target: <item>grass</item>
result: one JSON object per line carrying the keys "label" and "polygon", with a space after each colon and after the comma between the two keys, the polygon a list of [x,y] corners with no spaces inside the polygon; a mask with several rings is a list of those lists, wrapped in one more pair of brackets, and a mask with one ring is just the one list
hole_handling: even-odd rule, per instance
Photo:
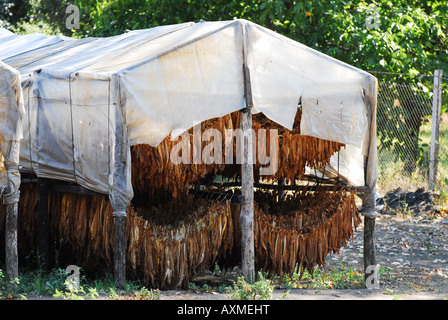
{"label": "grass", "polygon": [[[262,272],[258,272],[257,279],[253,284],[247,283],[243,277],[238,277],[237,282],[234,282],[233,287],[228,287],[227,292],[231,300],[271,300],[274,290],[274,286],[271,281],[265,277]],[[288,293],[287,291],[280,299],[284,299]]]}
{"label": "grass", "polygon": [[292,276],[277,277],[276,280],[278,284],[279,288],[286,289],[357,289],[364,288],[364,274],[360,271],[342,264],[340,267],[334,268],[318,267],[314,269],[312,273],[310,273],[305,269],[301,278],[298,272],[294,272]]}
{"label": "grass", "polygon": [[[104,299],[109,300],[159,300],[161,294],[159,290],[150,290],[136,282],[127,282],[125,290],[121,291],[117,289],[112,275],[109,274],[102,278],[91,280],[86,279],[82,274],[82,269],[78,287],[67,281],[67,275],[64,269],[57,268],[47,273],[39,271],[33,271],[23,272],[13,285],[7,283],[4,274],[0,268],[0,299],[32,299],[38,297],[71,300]],[[360,289],[365,288],[364,281],[364,274],[360,271],[342,264],[341,266],[332,268],[326,267],[315,268],[311,274],[306,269],[301,276],[296,270],[292,275],[280,277],[275,276],[268,279],[266,275],[259,272],[255,283],[251,284],[247,283],[243,277],[239,277],[231,286],[220,285],[216,287],[204,284],[201,288],[192,282],[189,287],[190,291],[207,293],[215,291],[225,292],[231,300],[271,300],[274,289],[283,289],[285,294],[279,299],[284,299],[291,289],[314,289],[318,290],[333,289]],[[384,269],[379,270],[380,279],[386,275],[388,271]]]}
{"label": "grass", "polygon": [[99,299],[122,300],[155,300],[160,298],[160,292],[157,290],[150,290],[136,282],[126,282],[126,290],[118,290],[112,275],[107,274],[104,278],[98,279],[90,280],[83,276],[81,271],[79,286],[67,281],[68,276],[65,269],[57,268],[47,273],[37,270],[21,272],[19,278],[10,283],[7,282],[6,277],[0,268],[0,299],[25,299],[39,297],[72,300]]}

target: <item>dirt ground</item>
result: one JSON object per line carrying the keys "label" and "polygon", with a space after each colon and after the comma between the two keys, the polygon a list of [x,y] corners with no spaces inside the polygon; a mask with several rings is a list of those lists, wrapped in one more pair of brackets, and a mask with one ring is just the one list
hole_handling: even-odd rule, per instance
{"label": "dirt ground", "polygon": [[[293,289],[286,295],[286,300],[412,300],[448,300],[448,216],[443,213],[435,215],[421,214],[416,215],[406,214],[381,214],[376,220],[376,254],[377,262],[381,271],[379,278],[380,284],[379,289],[344,289],[340,290],[328,289],[321,290],[307,289]],[[352,240],[338,254],[328,255],[326,268],[336,267],[342,265],[359,270],[363,270],[363,223],[357,229]],[[160,300],[229,300],[228,294],[215,292],[201,293],[196,293],[192,291],[162,291]],[[274,292],[273,299],[279,299],[284,294],[284,290],[279,289]]]}

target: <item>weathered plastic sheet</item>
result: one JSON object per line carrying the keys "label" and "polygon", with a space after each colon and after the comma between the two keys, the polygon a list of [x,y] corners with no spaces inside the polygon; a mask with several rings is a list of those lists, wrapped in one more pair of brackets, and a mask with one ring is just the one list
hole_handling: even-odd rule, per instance
{"label": "weathered plastic sheet", "polygon": [[20,184],[19,161],[20,142],[23,137],[22,122],[24,111],[22,89],[20,81],[20,75],[18,71],[0,61],[0,190],[5,203],[13,203],[18,201],[18,197]]}
{"label": "weathered plastic sheet", "polygon": [[[18,36],[0,33],[0,56],[5,57],[5,62],[18,69],[21,73],[25,108],[23,139],[20,150],[20,164],[23,170],[32,170],[39,176],[76,182],[91,190],[109,194],[118,208],[129,202],[133,195],[130,180],[130,146],[142,143],[156,146],[175,129],[178,135],[200,121],[225,115],[245,107],[243,63],[249,68],[254,112],[261,112],[274,121],[291,130],[299,100],[302,104],[301,133],[343,143],[348,147],[339,153],[339,170],[351,184],[374,187],[376,183],[376,105],[377,83],[376,78],[363,71],[341,62],[246,20],[234,21],[189,23],[132,31],[116,37],[75,39]],[[333,156],[330,166],[337,165]],[[11,44],[6,51],[3,43]]]}

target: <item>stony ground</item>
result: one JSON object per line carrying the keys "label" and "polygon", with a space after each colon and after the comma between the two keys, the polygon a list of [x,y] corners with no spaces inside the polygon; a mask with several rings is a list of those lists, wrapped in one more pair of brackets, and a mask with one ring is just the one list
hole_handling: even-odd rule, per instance
{"label": "stony ground", "polygon": [[[380,271],[379,279],[380,285],[379,289],[367,289],[363,288],[349,289],[291,289],[286,298],[287,300],[302,299],[312,299],[331,300],[335,299],[410,300],[429,300],[448,299],[448,217],[444,211],[434,214],[420,213],[416,214],[409,211],[393,212],[383,210],[382,214],[376,219],[376,256]],[[337,268],[342,265],[358,270],[363,270],[363,223],[357,229],[353,238],[338,254],[328,256],[326,268]],[[215,292],[199,293],[188,291],[162,291],[161,300],[178,299],[210,299],[214,300],[229,299],[228,294]],[[285,290],[279,289],[274,292],[274,298],[280,298]]]}
{"label": "stony ground", "polygon": [[[377,297],[379,292],[384,299],[405,297],[418,299],[423,298],[428,299],[448,298],[448,218],[442,214],[436,215],[420,214],[416,215],[400,214],[396,215],[382,214],[376,220],[376,256],[380,271],[380,289],[375,292]],[[347,247],[341,249],[341,253],[330,257],[329,265],[336,265],[341,262],[361,270],[363,265],[363,226],[359,226],[353,240]],[[372,291],[365,288],[364,291]]]}

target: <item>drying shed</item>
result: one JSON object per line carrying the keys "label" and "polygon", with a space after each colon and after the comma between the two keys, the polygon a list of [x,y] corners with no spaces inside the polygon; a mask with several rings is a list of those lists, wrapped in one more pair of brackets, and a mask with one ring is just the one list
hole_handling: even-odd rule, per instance
{"label": "drying shed", "polygon": [[[204,176],[236,177],[231,181],[241,187],[240,206],[243,273],[250,277],[254,267],[254,192],[263,177],[261,165],[250,161],[256,152],[251,148],[260,135],[251,128],[277,129],[281,135],[278,153],[278,170],[267,175],[269,181],[280,185],[286,181],[285,189],[296,190],[296,174],[300,170],[300,178],[311,176],[319,183],[334,178],[347,189],[362,191],[363,209],[361,213],[374,222],[374,199],[377,171],[376,136],[376,111],[377,79],[370,74],[332,58],[246,20],[188,23],[132,31],[114,37],[77,39],[39,35],[16,35],[2,31],[0,35],[0,60],[19,71],[24,102],[23,135],[20,145],[20,171],[24,174],[30,173],[38,177],[40,199],[47,201],[46,180],[67,182],[65,191],[107,195],[114,218],[114,238],[109,242],[113,244],[116,273],[119,283],[124,280],[124,256],[132,250],[123,240],[126,235],[142,239],[124,223],[137,190],[140,198],[147,190],[165,189],[173,199],[192,191],[191,186],[202,183]],[[244,142],[240,162],[224,163],[194,163],[194,130],[203,123],[199,137],[208,126],[223,134],[226,129],[242,128]],[[173,164],[171,153],[176,144],[187,132],[191,137],[191,156],[182,155],[183,164]],[[296,146],[311,146],[299,152],[286,166],[282,146],[293,139]],[[98,215],[92,213],[87,220],[92,230]],[[297,165],[300,154],[311,157]],[[228,208],[217,208],[224,213],[230,218]],[[224,231],[216,236],[224,243]],[[133,265],[139,265],[134,251]],[[353,200],[347,205],[353,209]],[[68,200],[60,199],[67,206]]]}

